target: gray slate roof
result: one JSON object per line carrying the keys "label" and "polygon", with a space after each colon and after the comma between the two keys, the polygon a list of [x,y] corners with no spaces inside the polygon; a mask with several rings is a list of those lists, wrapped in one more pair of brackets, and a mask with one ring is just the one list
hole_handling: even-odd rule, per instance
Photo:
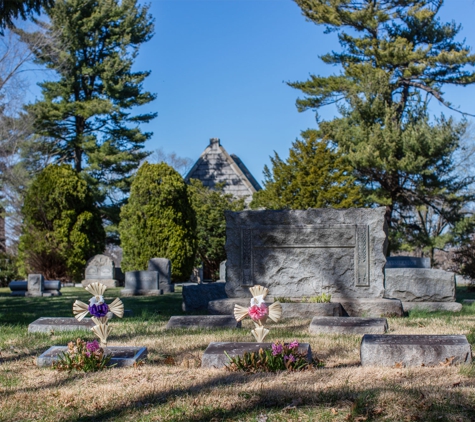
{"label": "gray slate roof", "polygon": [[249,202],[254,192],[261,190],[261,186],[252,175],[241,160],[234,154],[229,155],[220,142],[219,138],[211,138],[208,146],[186,176],[184,181],[189,182],[190,179],[198,179],[207,187],[214,188],[216,184],[225,182],[224,192],[232,194],[237,198],[247,197]]}

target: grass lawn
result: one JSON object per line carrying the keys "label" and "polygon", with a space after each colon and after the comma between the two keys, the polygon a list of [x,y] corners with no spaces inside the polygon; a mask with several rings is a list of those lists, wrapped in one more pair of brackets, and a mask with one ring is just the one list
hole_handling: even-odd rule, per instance
{"label": "grass lawn", "polygon": [[[28,324],[40,317],[72,316],[72,304],[75,299],[87,301],[91,296],[81,288],[63,288],[63,296],[55,298],[26,298],[9,296],[9,289],[0,289],[0,421],[214,421],[356,421],[475,421],[475,366],[403,368],[362,368],[359,363],[360,336],[328,335],[310,336],[307,329],[310,320],[285,320],[273,326],[266,341],[276,340],[310,342],[315,357],[325,361],[325,367],[298,373],[254,374],[231,373],[224,370],[206,370],[199,367],[202,353],[210,341],[253,341],[250,320],[245,321],[242,330],[197,331],[163,330],[170,316],[181,315],[181,293],[155,297],[128,297],[123,299],[126,309],[131,309],[135,316],[111,321],[112,331],[108,345],[147,346],[149,354],[145,364],[134,368],[114,368],[98,373],[65,373],[35,366],[36,357],[52,345],[65,345],[78,336],[78,332],[27,333]],[[466,334],[475,351],[475,305],[465,306],[459,314],[445,312],[429,313],[415,311],[405,318],[389,318],[390,334]],[[458,298],[475,298],[475,294],[462,287],[458,289]],[[119,295],[120,289],[107,289],[106,302]],[[93,340],[92,332],[80,332],[83,339]]]}

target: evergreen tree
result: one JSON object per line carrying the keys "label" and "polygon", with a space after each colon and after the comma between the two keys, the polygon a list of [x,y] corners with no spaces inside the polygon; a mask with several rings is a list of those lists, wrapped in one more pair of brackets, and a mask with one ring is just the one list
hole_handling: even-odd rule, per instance
{"label": "evergreen tree", "polygon": [[215,280],[219,279],[219,264],[226,259],[225,243],[226,239],[226,231],[225,210],[240,211],[244,209],[244,200],[240,199],[236,200],[231,194],[226,194],[222,191],[224,186],[218,185],[213,190],[203,185],[201,181],[195,179],[191,179],[189,189],[192,206],[196,214],[197,224],[197,237],[198,241],[197,254],[197,265],[203,263],[206,268],[210,270],[212,279]]}
{"label": "evergreen tree", "polygon": [[149,259],[156,257],[169,258],[172,264],[172,280],[177,281],[183,281],[188,279],[192,272],[196,251],[196,217],[189,200],[188,193],[188,188],[182,177],[172,168],[165,163],[153,164],[145,162],[139,169],[132,183],[130,196],[127,204],[122,207],[120,215],[121,219],[119,229],[123,254],[122,267],[123,271],[146,270]]}
{"label": "evergreen tree", "polygon": [[[473,178],[457,178],[453,173],[452,159],[467,125],[442,116],[434,121],[428,120],[427,103],[431,97],[448,107],[453,108],[443,97],[442,88],[446,84],[467,85],[475,82],[475,73],[469,68],[475,66],[475,58],[464,44],[455,40],[461,28],[454,23],[442,23],[437,16],[443,1],[423,0],[375,0],[358,2],[349,0],[295,0],[309,20],[326,26],[328,32],[337,31],[343,52],[331,52],[321,58],[325,63],[340,66],[341,72],[328,77],[312,76],[309,81],[290,83],[293,87],[302,90],[306,97],[297,101],[298,110],[315,109],[337,102],[341,116],[331,121],[321,122],[319,128],[323,137],[335,142],[356,172],[357,177],[371,192],[369,199],[374,203],[386,206],[388,225],[395,230],[404,213],[416,213],[416,207],[426,206],[451,224],[463,217],[459,207],[440,207],[456,195],[461,202],[468,200],[464,195],[464,189],[473,182]],[[393,231],[393,238],[402,235]],[[393,240],[391,247],[398,246]]]}
{"label": "evergreen tree", "polygon": [[41,273],[48,279],[68,280],[81,281],[87,259],[96,254],[103,252],[105,245],[105,235],[100,214],[94,203],[92,194],[86,183],[69,165],[62,165],[51,165],[45,168],[32,183],[26,194],[23,209],[24,223],[19,245],[19,266],[20,272],[24,277],[29,273]]}
{"label": "evergreen tree", "polygon": [[14,19],[20,18],[24,20],[26,19],[34,13],[40,13],[42,7],[52,6],[55,0],[2,0],[0,3],[0,35],[3,35],[3,30],[7,27],[12,27]]}
{"label": "evergreen tree", "polygon": [[250,205],[253,208],[284,209],[282,208],[299,209],[332,207],[336,208],[344,208],[364,206],[362,187],[356,183],[352,173],[352,169],[344,160],[342,156],[328,141],[318,138],[318,132],[314,130],[308,130],[302,133],[303,140],[296,140],[293,144],[287,160],[283,161],[277,153],[271,158],[272,166],[272,173],[266,165],[264,172],[265,177],[264,190],[256,192]]}
{"label": "evergreen tree", "polygon": [[51,23],[42,25],[52,38],[52,44],[38,48],[32,41],[39,35],[21,33],[24,40],[30,44],[38,62],[55,71],[60,79],[41,83],[43,99],[29,106],[29,110],[36,116],[35,131],[54,143],[57,161],[71,163],[76,172],[83,173],[94,190],[99,203],[110,221],[117,223],[120,204],[129,189],[132,174],[148,154],[143,151],[144,143],[152,134],[140,131],[139,124],[148,122],[155,117],[154,113],[136,115],[131,112],[134,107],[146,104],[154,99],[154,95],[143,91],[142,83],[151,72],[131,71],[140,46],[152,37],[153,25],[147,6],[138,6],[136,0],[57,0],[53,7],[45,9]]}

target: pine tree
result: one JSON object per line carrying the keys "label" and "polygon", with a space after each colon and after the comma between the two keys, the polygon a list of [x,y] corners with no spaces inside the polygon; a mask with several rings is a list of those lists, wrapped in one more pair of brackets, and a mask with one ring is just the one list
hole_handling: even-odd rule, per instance
{"label": "pine tree", "polygon": [[271,158],[272,166],[272,173],[266,165],[264,172],[265,177],[264,190],[256,192],[250,205],[253,208],[281,209],[286,208],[294,209],[323,208],[329,207],[338,208],[346,208],[364,205],[363,196],[361,186],[357,184],[352,174],[352,168],[348,166],[341,154],[326,141],[318,138],[318,131],[312,130],[302,132],[302,140],[296,140],[293,144],[287,160],[283,161],[277,153]]}
{"label": "pine tree", "polygon": [[67,281],[73,280],[77,282],[82,279],[84,268],[88,259],[96,254],[103,252],[105,245],[105,235],[100,214],[94,203],[92,193],[86,183],[68,164],[47,166],[34,180],[27,191],[22,212],[24,216],[24,223],[19,245],[19,270],[24,277],[29,273],[41,273],[48,279]]}
{"label": "pine tree", "polygon": [[[461,28],[454,23],[442,23],[436,16],[444,2],[429,0],[368,0],[360,2],[349,0],[295,0],[309,20],[326,27],[327,32],[337,32],[343,50],[322,56],[324,63],[340,66],[341,72],[328,77],[312,75],[309,81],[290,83],[306,95],[297,101],[298,110],[316,109],[337,102],[341,116],[331,121],[321,122],[319,126],[322,136],[336,144],[354,169],[359,180],[371,193],[368,199],[374,203],[386,206],[388,223],[391,229],[397,229],[405,214],[416,213],[416,207],[426,206],[452,225],[463,217],[460,207],[441,207],[455,196],[462,202],[469,200],[463,189],[473,182],[473,178],[456,178],[453,169],[453,156],[467,125],[442,116],[432,121],[428,118],[427,103],[432,98],[452,109],[441,92],[444,85],[467,85],[475,82],[475,73],[470,68],[475,65],[475,57],[463,43],[455,40]],[[393,231],[393,238],[404,234]]]}
{"label": "pine tree", "polygon": [[143,151],[144,143],[152,134],[140,131],[139,125],[148,122],[155,117],[155,113],[133,114],[131,109],[148,103],[154,99],[154,95],[143,90],[142,83],[151,72],[131,70],[140,45],[152,37],[153,23],[148,11],[148,6],[138,6],[136,0],[57,0],[53,7],[45,9],[51,23],[42,25],[53,40],[51,44],[41,48],[36,48],[32,41],[38,35],[21,33],[23,38],[33,49],[38,62],[55,71],[60,79],[41,83],[43,98],[28,107],[36,118],[35,129],[37,134],[47,137],[54,144],[57,161],[71,163],[76,172],[84,174],[109,220],[117,223],[119,206],[130,186],[131,177],[141,162],[148,154]]}
{"label": "pine tree", "polygon": [[3,35],[3,31],[6,27],[10,27],[14,26],[14,20],[20,18],[24,20],[26,19],[35,13],[40,13],[42,7],[48,6],[51,7],[55,0],[2,0],[0,3],[0,35]]}
{"label": "pine tree", "polygon": [[165,163],[153,164],[145,162],[139,169],[132,183],[130,196],[127,203],[121,209],[119,229],[123,254],[122,267],[123,271],[146,270],[149,259],[156,257],[169,258],[172,264],[172,280],[177,281],[184,281],[188,279],[192,272],[196,251],[196,217],[189,200],[187,185],[179,174],[172,168]]}

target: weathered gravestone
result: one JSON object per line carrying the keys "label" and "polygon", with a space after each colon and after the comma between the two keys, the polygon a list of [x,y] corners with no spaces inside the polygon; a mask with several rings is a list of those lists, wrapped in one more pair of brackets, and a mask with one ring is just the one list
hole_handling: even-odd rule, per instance
{"label": "weathered gravestone", "polygon": [[100,254],[96,255],[87,262],[86,267],[85,274],[85,278],[82,282],[82,286],[85,287],[90,284],[96,282],[101,283],[110,288],[119,287],[119,282],[115,278],[115,265],[113,260],[109,257],[105,255]]}
{"label": "weathered gravestone", "polygon": [[[232,358],[237,356],[241,356],[246,352],[259,352],[259,348],[268,349],[272,348],[272,343],[262,343],[257,342],[253,343],[240,342],[242,343],[222,342],[211,342],[205,351],[202,357],[201,366],[203,368],[221,368],[230,363],[228,357],[223,353],[225,352]],[[308,363],[312,361],[312,354],[310,346],[308,343],[301,343],[298,348],[298,352],[306,354]]]}
{"label": "weathered gravestone", "polygon": [[226,212],[226,230],[227,274],[226,291],[229,297],[249,297],[248,287],[259,284],[269,288],[270,294],[275,297],[309,297],[323,293],[330,294],[336,302],[340,298],[382,298],[384,291],[384,277],[385,253],[387,245],[387,229],[385,219],[385,208],[381,207],[374,209],[319,209],[274,211],[270,210],[258,211]]}
{"label": "weathered gravestone", "polygon": [[230,329],[241,328],[241,322],[236,321],[233,315],[193,315],[191,316],[172,316],[167,324],[166,329]]}
{"label": "weathered gravestone", "polygon": [[30,274],[28,275],[27,286],[27,291],[24,296],[30,296],[34,297],[43,296],[44,288],[44,278],[42,274]]}
{"label": "weathered gravestone", "polygon": [[220,281],[226,282],[226,260],[220,263],[219,272],[219,277]]}
{"label": "weathered gravestone", "polygon": [[30,285],[34,289],[32,294],[28,294],[28,281],[13,281],[9,283],[9,287],[11,291],[11,296],[44,296],[42,297],[60,296],[62,295],[61,291],[61,282],[58,280],[43,280],[43,290],[38,290],[37,284],[30,281]]}
{"label": "weathered gravestone", "polygon": [[171,281],[171,260],[164,258],[151,258],[148,263],[148,271],[157,271],[159,280],[159,289],[164,293],[170,293],[174,292],[174,286]]}
{"label": "weathered gravestone", "polygon": [[437,366],[442,363],[451,364],[470,363],[472,359],[471,354],[471,347],[464,335],[381,335],[365,334],[362,339],[360,350],[361,362],[362,366]]}
{"label": "weathered gravestone", "polygon": [[[107,355],[112,355],[109,366],[121,367],[132,366],[141,360],[145,359],[147,355],[147,348],[143,347],[121,346],[119,347],[105,347],[103,352]],[[51,366],[57,360],[60,353],[64,353],[68,350],[68,346],[52,346],[37,358],[37,367],[46,367]]]}
{"label": "weathered gravestone", "polygon": [[158,271],[130,271],[125,273],[125,288],[121,292],[121,296],[147,295],[152,296],[156,296],[162,294],[162,292],[159,288],[159,275]]}
{"label": "weathered gravestone", "polygon": [[421,268],[430,269],[431,267],[430,258],[425,258],[406,256],[396,256],[392,257],[386,257],[386,263],[385,268]]}
{"label": "weathered gravestone", "polygon": [[352,317],[314,317],[311,322],[309,328],[309,332],[313,334],[384,334],[388,328],[388,324],[386,318],[374,318]]}
{"label": "weathered gravestone", "polygon": [[[225,284],[220,282],[215,282],[211,283],[202,283],[198,284],[194,283],[184,283],[182,289],[182,294],[183,298],[182,307],[183,311],[188,312],[200,310],[208,310],[208,302],[227,298],[225,290]],[[232,310],[226,314],[232,315]]]}
{"label": "weathered gravestone", "polygon": [[29,333],[39,332],[46,333],[50,333],[53,331],[62,331],[85,330],[89,330],[95,325],[93,321],[89,318],[85,318],[79,322],[76,318],[48,317],[42,317],[29,324],[28,329]]}

